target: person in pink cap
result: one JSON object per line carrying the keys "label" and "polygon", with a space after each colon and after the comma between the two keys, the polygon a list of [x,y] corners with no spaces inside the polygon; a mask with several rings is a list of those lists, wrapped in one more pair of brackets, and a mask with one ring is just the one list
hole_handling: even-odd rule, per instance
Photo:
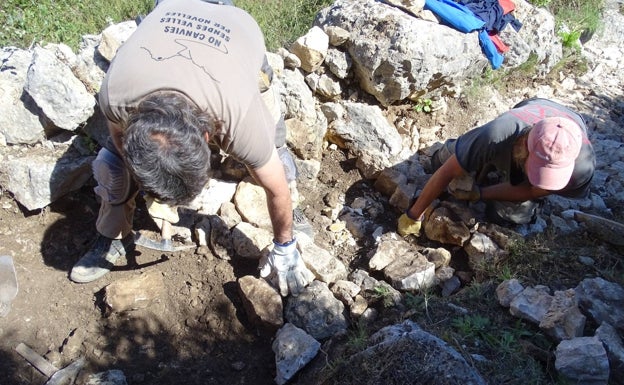
{"label": "person in pink cap", "polygon": [[[449,139],[432,156],[431,163],[433,174],[410,206],[398,220],[398,232],[402,235],[419,234],[426,208],[446,190],[458,199],[474,202],[481,200],[486,202],[486,211],[491,220],[498,223],[525,224],[534,220],[539,210],[542,198],[550,194],[555,194],[570,198],[583,198],[588,196],[590,184],[595,168],[595,155],[587,134],[587,127],[581,115],[558,103],[546,99],[532,98],[518,104],[492,121],[471,130],[455,139]],[[453,179],[472,175],[474,182],[471,189],[465,190],[454,188]]]}

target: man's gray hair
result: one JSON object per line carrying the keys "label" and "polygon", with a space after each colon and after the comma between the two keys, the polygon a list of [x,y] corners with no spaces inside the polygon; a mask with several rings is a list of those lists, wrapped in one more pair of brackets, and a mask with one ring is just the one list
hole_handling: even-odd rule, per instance
{"label": "man's gray hair", "polygon": [[181,93],[170,91],[161,91],[146,96],[130,114],[123,140],[124,158],[135,179],[143,190],[164,203],[175,205],[187,203],[199,194],[208,181],[210,166],[210,151],[205,134],[211,135],[215,124],[219,124],[208,113],[200,111],[196,105]]}

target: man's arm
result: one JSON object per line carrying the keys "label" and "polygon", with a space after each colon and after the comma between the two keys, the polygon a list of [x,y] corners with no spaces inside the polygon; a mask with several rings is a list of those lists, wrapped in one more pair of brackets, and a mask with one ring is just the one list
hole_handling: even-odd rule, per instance
{"label": "man's arm", "polygon": [[293,225],[292,210],[292,202],[283,167],[276,150],[274,149],[270,159],[265,165],[256,169],[249,169],[255,180],[263,187],[266,193],[269,213],[272,223],[275,241],[279,243],[285,243],[290,242],[293,238],[292,223]]}
{"label": "man's arm", "polygon": [[266,192],[269,213],[272,222],[274,235],[274,244],[271,253],[259,263],[260,276],[268,279],[275,278],[281,295],[286,297],[289,293],[296,297],[315,277],[306,266],[298,250],[293,234],[292,202],[283,166],[275,149],[274,148],[270,160],[264,166],[249,171]]}

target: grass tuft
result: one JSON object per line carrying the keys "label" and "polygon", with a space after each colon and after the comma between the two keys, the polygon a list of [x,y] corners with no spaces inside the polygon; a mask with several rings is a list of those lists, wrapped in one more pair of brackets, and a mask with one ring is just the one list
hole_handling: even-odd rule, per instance
{"label": "grass tuft", "polygon": [[0,46],[15,46],[19,48],[28,48],[34,44],[57,43],[63,43],[76,50],[83,35],[99,33],[110,24],[133,19],[140,14],[145,14],[152,6],[154,0],[110,0],[104,1],[82,0],[3,0],[0,10],[0,19],[5,21],[0,27]]}
{"label": "grass tuft", "polygon": [[[137,16],[146,14],[153,8],[154,0],[3,0],[0,4],[0,20],[5,20],[0,27],[0,47],[14,46],[25,49],[35,44],[64,43],[76,51],[83,35],[98,34],[109,25],[128,20],[134,20]],[[238,0],[234,4],[250,13],[258,22],[265,35],[267,49],[272,52],[281,46],[288,46],[297,38],[306,33],[311,26],[318,11],[334,2],[330,0]]]}
{"label": "grass tuft", "polygon": [[272,52],[280,47],[284,47],[288,48],[297,38],[303,35],[312,27],[316,14],[323,8],[332,4],[333,0],[266,0],[262,1],[252,0],[239,0],[234,3],[239,7],[245,10],[254,16],[264,33],[267,50]]}

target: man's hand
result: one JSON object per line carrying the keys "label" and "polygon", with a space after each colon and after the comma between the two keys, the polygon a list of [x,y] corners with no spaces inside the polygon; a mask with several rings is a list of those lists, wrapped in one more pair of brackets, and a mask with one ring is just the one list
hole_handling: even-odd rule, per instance
{"label": "man's hand", "polygon": [[155,199],[149,195],[145,195],[146,206],[151,217],[157,219],[161,219],[166,221],[170,223],[178,223],[179,219],[177,208],[159,202]]}
{"label": "man's hand", "polygon": [[416,220],[413,219],[408,216],[406,212],[399,217],[398,223],[398,232],[401,236],[405,236],[411,234],[418,236],[420,233],[422,225],[422,219]]}
{"label": "man's hand", "polygon": [[268,256],[265,261],[261,262],[260,268],[260,276],[264,278],[276,278],[279,289],[282,296],[286,297],[289,293],[295,296],[299,295],[304,288],[314,279],[313,273],[308,270],[303,261],[297,248],[297,244],[295,238],[292,241],[285,244],[280,244],[274,241],[274,247]]}

